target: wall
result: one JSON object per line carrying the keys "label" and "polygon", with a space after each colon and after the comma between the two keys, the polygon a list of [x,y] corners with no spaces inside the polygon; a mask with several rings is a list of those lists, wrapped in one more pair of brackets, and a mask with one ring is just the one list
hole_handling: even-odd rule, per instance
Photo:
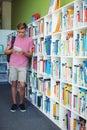
{"label": "wall", "polygon": [[10,31],[11,27],[11,2],[7,1],[3,1],[2,4],[2,28],[5,29],[9,29]]}
{"label": "wall", "polygon": [[70,3],[71,2],[75,0],[60,0],[60,3],[61,7],[65,5],[66,4]]}
{"label": "wall", "polygon": [[[41,17],[45,16],[48,12],[50,3],[50,0],[34,0],[36,1],[28,0],[23,1],[25,0],[14,0],[12,3],[12,29],[15,29],[17,24],[18,24],[18,22],[22,21],[27,23],[27,24],[29,23],[32,16],[32,14],[37,13],[37,12],[40,13]],[[74,0],[60,0],[60,6],[62,6]]]}
{"label": "wall", "polygon": [[25,0],[14,0],[12,3],[12,29],[15,29],[18,22],[23,21],[27,23],[28,24],[29,23],[32,16],[32,14],[37,13],[37,12],[40,13],[41,17],[47,14],[48,12],[50,1],[51,0],[34,0],[36,1],[28,0],[23,1]]}

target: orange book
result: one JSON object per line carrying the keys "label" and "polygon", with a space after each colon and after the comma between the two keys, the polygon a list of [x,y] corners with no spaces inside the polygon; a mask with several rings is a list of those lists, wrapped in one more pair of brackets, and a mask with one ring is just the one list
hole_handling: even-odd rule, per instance
{"label": "orange book", "polygon": [[73,122],[73,130],[76,130],[76,119],[74,119]]}
{"label": "orange book", "polygon": [[44,21],[42,19],[41,31],[43,35],[44,33]]}
{"label": "orange book", "polygon": [[74,27],[73,26],[73,19],[74,9],[68,9],[68,23],[70,28]]}
{"label": "orange book", "polygon": [[56,26],[55,31],[52,33],[60,32],[60,23],[61,25],[60,20],[60,15],[59,15]]}
{"label": "orange book", "polygon": [[60,0],[56,0],[54,7],[54,11],[55,10],[59,8],[60,8]]}
{"label": "orange book", "polygon": [[56,85],[54,85],[54,95],[56,95]]}

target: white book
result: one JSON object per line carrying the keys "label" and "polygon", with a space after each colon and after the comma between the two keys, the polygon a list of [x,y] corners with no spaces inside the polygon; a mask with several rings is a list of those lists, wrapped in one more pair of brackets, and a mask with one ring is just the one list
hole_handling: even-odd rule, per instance
{"label": "white book", "polygon": [[22,51],[22,49],[20,47],[14,46],[14,50],[20,52],[18,51]]}

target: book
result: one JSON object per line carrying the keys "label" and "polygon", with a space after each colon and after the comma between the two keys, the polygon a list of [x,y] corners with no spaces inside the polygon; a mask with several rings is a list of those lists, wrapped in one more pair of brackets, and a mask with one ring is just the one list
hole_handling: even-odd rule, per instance
{"label": "book", "polygon": [[0,54],[4,53],[4,48],[3,44],[0,44]]}
{"label": "book", "polygon": [[50,0],[50,4],[48,12],[48,14],[51,13],[57,9],[60,8],[60,0]]}
{"label": "book", "polygon": [[15,46],[14,46],[14,50],[19,52],[23,50],[19,47]]}

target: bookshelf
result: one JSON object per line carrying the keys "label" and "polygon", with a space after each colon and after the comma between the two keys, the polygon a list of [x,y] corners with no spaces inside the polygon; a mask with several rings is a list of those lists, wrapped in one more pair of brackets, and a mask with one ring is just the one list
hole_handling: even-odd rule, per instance
{"label": "bookshelf", "polygon": [[6,55],[5,55],[2,53],[0,53],[0,83],[1,83],[5,82],[3,83],[8,82],[8,65]]}
{"label": "bookshelf", "polygon": [[9,82],[9,63],[7,61],[7,55],[4,54],[5,49],[7,45],[7,43],[9,39],[10,38],[15,35],[16,31],[14,30],[0,30],[0,37],[1,35],[0,42],[0,83],[7,82]]}
{"label": "bookshelf", "polygon": [[87,43],[86,45],[87,39],[87,1],[85,0],[76,0],[60,8],[32,23],[28,25],[29,32],[29,36],[31,36],[34,40],[35,47],[34,54],[32,58],[32,62],[31,66],[29,70],[29,78],[28,87],[27,89],[28,95],[25,97],[32,101],[33,106],[34,105],[51,120],[59,127],[63,130],[87,130],[87,72]]}

